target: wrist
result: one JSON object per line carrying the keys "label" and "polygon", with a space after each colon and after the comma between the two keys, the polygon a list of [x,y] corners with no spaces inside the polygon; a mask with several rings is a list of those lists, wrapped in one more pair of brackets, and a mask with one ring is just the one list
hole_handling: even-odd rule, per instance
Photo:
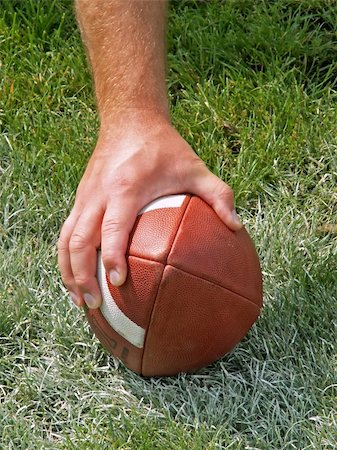
{"label": "wrist", "polygon": [[99,132],[100,136],[118,132],[132,131],[136,133],[139,131],[144,131],[155,128],[158,126],[171,125],[168,108],[152,107],[125,107],[121,108],[117,108],[100,117],[100,130]]}

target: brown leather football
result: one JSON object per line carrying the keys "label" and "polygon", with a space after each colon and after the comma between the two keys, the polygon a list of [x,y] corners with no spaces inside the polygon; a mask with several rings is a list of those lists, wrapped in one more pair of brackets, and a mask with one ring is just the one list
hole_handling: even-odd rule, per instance
{"label": "brown leather football", "polygon": [[140,211],[131,235],[127,254],[128,276],[124,285],[118,288],[110,284],[99,253],[97,275],[103,298],[102,306],[95,310],[87,310],[87,318],[96,336],[111,354],[123,361],[125,365],[134,371],[145,376],[161,376],[174,375],[180,372],[193,372],[225,355],[243,338],[256,320],[262,306],[262,280],[259,260],[253,244],[246,230],[232,232],[224,225],[209,205],[198,197],[191,195],[172,195],[155,200]]}

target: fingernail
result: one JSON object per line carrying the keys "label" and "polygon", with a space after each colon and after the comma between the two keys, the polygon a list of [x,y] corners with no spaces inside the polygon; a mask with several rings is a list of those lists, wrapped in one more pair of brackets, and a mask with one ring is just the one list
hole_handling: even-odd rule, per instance
{"label": "fingernail", "polygon": [[70,291],[69,294],[73,303],[77,306],[79,306],[79,300],[76,294],[72,291]]}
{"label": "fingernail", "polygon": [[94,309],[98,307],[99,305],[98,301],[96,300],[94,296],[89,293],[85,293],[83,296],[84,299],[86,303],[89,308]]}
{"label": "fingernail", "polygon": [[232,212],[232,218],[235,224],[238,225],[242,226],[242,224],[239,217],[234,209]]}
{"label": "fingernail", "polygon": [[115,286],[120,286],[123,282],[121,275],[118,270],[112,269],[109,273],[109,277],[111,284],[113,284]]}

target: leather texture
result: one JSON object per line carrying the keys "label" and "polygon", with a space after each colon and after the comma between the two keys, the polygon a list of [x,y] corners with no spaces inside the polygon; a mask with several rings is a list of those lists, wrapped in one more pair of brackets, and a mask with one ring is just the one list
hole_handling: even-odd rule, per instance
{"label": "leather texture", "polygon": [[113,330],[102,314],[100,309],[87,311],[88,320],[97,337],[111,354],[121,359],[131,369],[145,376],[175,375],[180,372],[191,372],[212,362],[230,351],[246,334],[258,317],[262,303],[262,279],[259,260],[252,242],[245,228],[238,232],[231,232],[204,201],[195,196],[188,196],[180,208],[164,208],[146,212],[140,216],[131,234],[128,255],[129,272],[126,283],[119,288],[109,285],[109,290],[115,302],[125,315],[145,330],[144,348],[137,348]]}
{"label": "leather texture", "polygon": [[107,280],[109,290],[116,304],[128,318],[141,327],[146,329],[148,325],[154,301],[159,288],[159,284],[161,279],[164,266],[157,262],[143,259],[137,257],[129,256],[128,261],[128,275],[125,284],[118,288],[114,286]]}
{"label": "leather texture", "polygon": [[147,212],[138,217],[131,233],[129,248],[128,253],[130,255],[160,262],[165,264],[173,242],[187,206],[190,200],[190,196],[186,194],[186,198],[181,207],[177,208],[163,208]]}
{"label": "leather texture", "polygon": [[89,323],[96,336],[104,347],[107,349],[110,354],[118,358],[129,368],[137,373],[141,373],[141,366],[142,362],[143,348],[137,348],[115,331],[106,320],[99,309],[86,309],[86,316]]}
{"label": "leather texture", "polygon": [[251,300],[260,305],[262,301],[262,286],[261,273],[258,256],[250,238],[245,228],[237,232],[233,232],[225,226],[210,206],[197,197],[192,197],[189,203],[168,258],[167,263],[192,274],[211,281]]}
{"label": "leather texture", "polygon": [[142,372],[144,376],[157,375],[172,375],[185,371],[192,372],[216,360],[232,349],[237,342],[241,340],[253,324],[259,312],[259,307],[254,303],[218,285],[182,271],[167,264],[153,310],[151,322],[146,337],[142,367]]}

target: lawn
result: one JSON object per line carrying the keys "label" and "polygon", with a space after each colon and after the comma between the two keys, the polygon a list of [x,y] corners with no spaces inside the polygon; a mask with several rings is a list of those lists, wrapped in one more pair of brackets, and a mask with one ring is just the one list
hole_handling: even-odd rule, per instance
{"label": "lawn", "polygon": [[90,331],[81,311],[72,306],[62,285],[56,262],[56,242],[61,224],[71,209],[76,188],[96,140],[98,123],[89,72],[70,0],[0,0],[0,427],[0,449],[112,449],[116,450],[311,449],[337,449],[337,362],[336,357],[337,259],[337,2],[331,0],[279,0],[175,1],[171,2],[168,35],[168,80],[173,124],[207,164],[209,168],[233,187],[239,214],[255,242],[263,269],[265,306],[261,316],[248,335],[228,356],[195,374],[161,379],[142,379],[108,356]]}

